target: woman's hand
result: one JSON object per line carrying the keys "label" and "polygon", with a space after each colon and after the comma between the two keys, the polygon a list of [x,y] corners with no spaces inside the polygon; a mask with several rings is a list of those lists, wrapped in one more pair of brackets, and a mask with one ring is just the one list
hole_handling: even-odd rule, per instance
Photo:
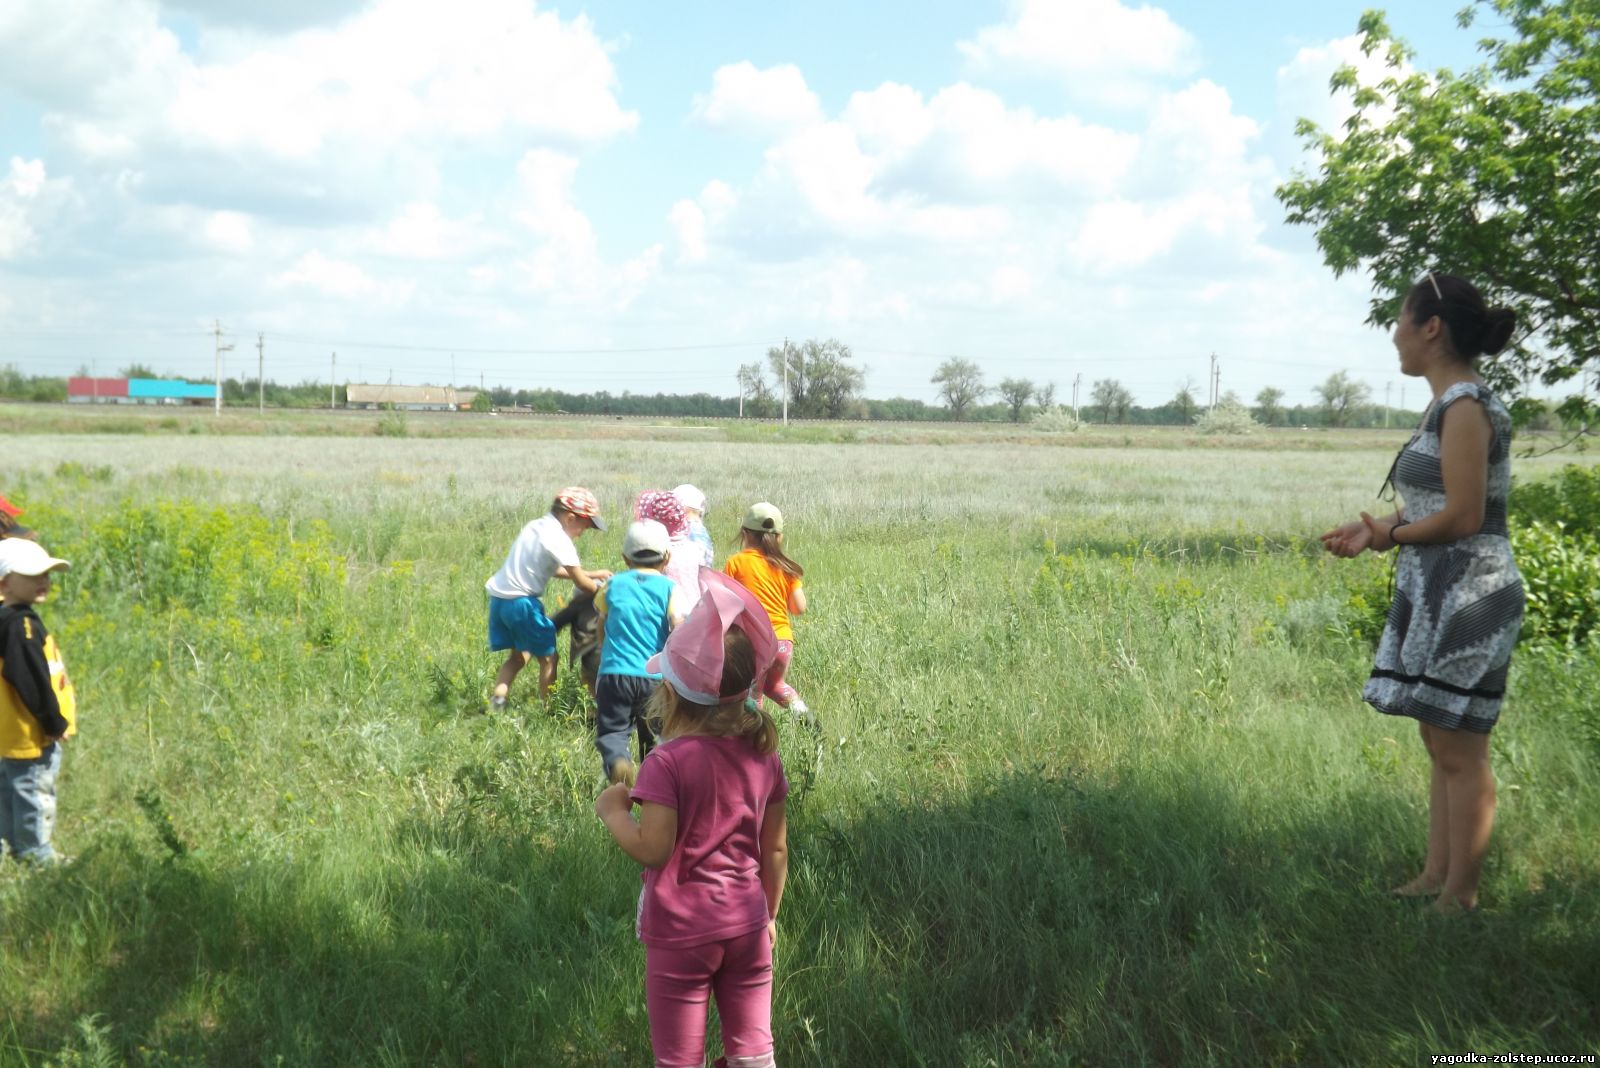
{"label": "woman's hand", "polygon": [[1363,519],[1351,522],[1324,533],[1320,538],[1326,550],[1336,556],[1344,558],[1354,558],[1373,546],[1373,531],[1366,521],[1371,519],[1363,513]]}
{"label": "woman's hand", "polygon": [[594,804],[594,812],[603,822],[614,814],[631,812],[631,802],[629,795],[629,787],[623,783],[616,783],[604,790],[597,798]]}
{"label": "woman's hand", "polygon": [[1396,543],[1392,535],[1397,521],[1392,517],[1382,520],[1376,519],[1366,512],[1361,512],[1361,521],[1367,529],[1369,536],[1369,547],[1374,552],[1385,552],[1395,547]]}

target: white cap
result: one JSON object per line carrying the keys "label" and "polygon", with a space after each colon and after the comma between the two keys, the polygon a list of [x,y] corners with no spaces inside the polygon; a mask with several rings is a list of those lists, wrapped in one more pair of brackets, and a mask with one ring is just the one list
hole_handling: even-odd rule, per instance
{"label": "white cap", "polygon": [[67,561],[50,556],[38,543],[24,539],[8,538],[0,541],[0,578],[13,573],[33,577],[39,576],[51,571],[70,568]]}
{"label": "white cap", "polygon": [[669,550],[670,540],[665,526],[654,520],[639,520],[630,524],[625,533],[623,543],[623,556],[630,562],[646,564],[660,563]]}
{"label": "white cap", "polygon": [[696,510],[704,514],[707,509],[706,495],[698,488],[691,484],[683,484],[676,487],[671,491],[673,495],[684,508]]}

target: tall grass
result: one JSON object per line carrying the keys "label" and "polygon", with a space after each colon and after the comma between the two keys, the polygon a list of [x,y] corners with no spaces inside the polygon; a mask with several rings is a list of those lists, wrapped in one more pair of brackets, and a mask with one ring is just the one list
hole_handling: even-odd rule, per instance
{"label": "tall grass", "polygon": [[[519,526],[568,481],[592,484],[613,516],[637,489],[693,481],[712,494],[711,528],[725,550],[744,504],[768,496],[786,510],[815,611],[801,622],[793,677],[826,726],[822,744],[785,722],[782,750],[793,780],[791,881],[778,940],[775,1030],[784,1064],[1425,1063],[1430,1052],[1591,1052],[1600,1038],[1600,737],[1591,733],[1600,654],[1516,662],[1512,699],[1494,741],[1502,804],[1479,917],[1443,923],[1382,893],[1420,864],[1426,765],[1409,723],[1375,715],[1356,698],[1369,663],[1362,629],[1385,585],[1382,563],[1319,558],[1307,538],[1366,503],[1387,456],[1378,452],[1048,451],[1005,442],[922,450],[857,444],[518,442],[525,477],[507,477],[505,449],[419,439],[55,438],[8,439],[19,473],[6,490],[76,567],[44,614],[59,635],[83,702],[82,735],[67,752],[58,841],[78,862],[35,875],[0,866],[0,1060],[14,1064],[645,1064],[642,953],[631,935],[637,875],[588,813],[601,775],[572,682],[548,711],[520,690],[509,716],[479,714],[496,659],[483,648],[483,583]],[[590,566],[615,562],[620,533],[578,542]]]}

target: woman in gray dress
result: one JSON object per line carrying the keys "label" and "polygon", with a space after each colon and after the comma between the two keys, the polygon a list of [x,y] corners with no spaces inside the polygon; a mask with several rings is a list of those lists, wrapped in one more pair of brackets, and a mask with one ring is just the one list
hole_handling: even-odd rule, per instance
{"label": "woman in gray dress", "polygon": [[1405,298],[1393,336],[1403,374],[1427,379],[1433,399],[1416,432],[1397,457],[1388,480],[1403,498],[1404,507],[1380,519],[1367,514],[1321,536],[1328,551],[1344,558],[1398,547],[1394,596],[1364,699],[1382,713],[1416,718],[1432,764],[1427,852],[1421,874],[1392,891],[1403,897],[1433,896],[1438,912],[1468,911],[1477,907],[1478,884],[1494,818],[1495,790],[1487,743],[1503,699],[1511,651],[1520,629],[1525,597],[1508,539],[1507,516],[1511,422],[1508,412],[1473,370],[1475,358],[1503,350],[1515,324],[1514,311],[1487,307],[1479,291],[1463,278],[1430,272]]}

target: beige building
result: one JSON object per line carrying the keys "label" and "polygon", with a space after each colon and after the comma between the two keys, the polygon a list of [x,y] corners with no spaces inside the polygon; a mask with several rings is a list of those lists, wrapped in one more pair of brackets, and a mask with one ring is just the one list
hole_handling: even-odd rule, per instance
{"label": "beige building", "polygon": [[391,404],[395,409],[417,411],[448,411],[469,409],[480,391],[462,390],[451,387],[386,385],[348,384],[346,388],[346,408],[377,409]]}

